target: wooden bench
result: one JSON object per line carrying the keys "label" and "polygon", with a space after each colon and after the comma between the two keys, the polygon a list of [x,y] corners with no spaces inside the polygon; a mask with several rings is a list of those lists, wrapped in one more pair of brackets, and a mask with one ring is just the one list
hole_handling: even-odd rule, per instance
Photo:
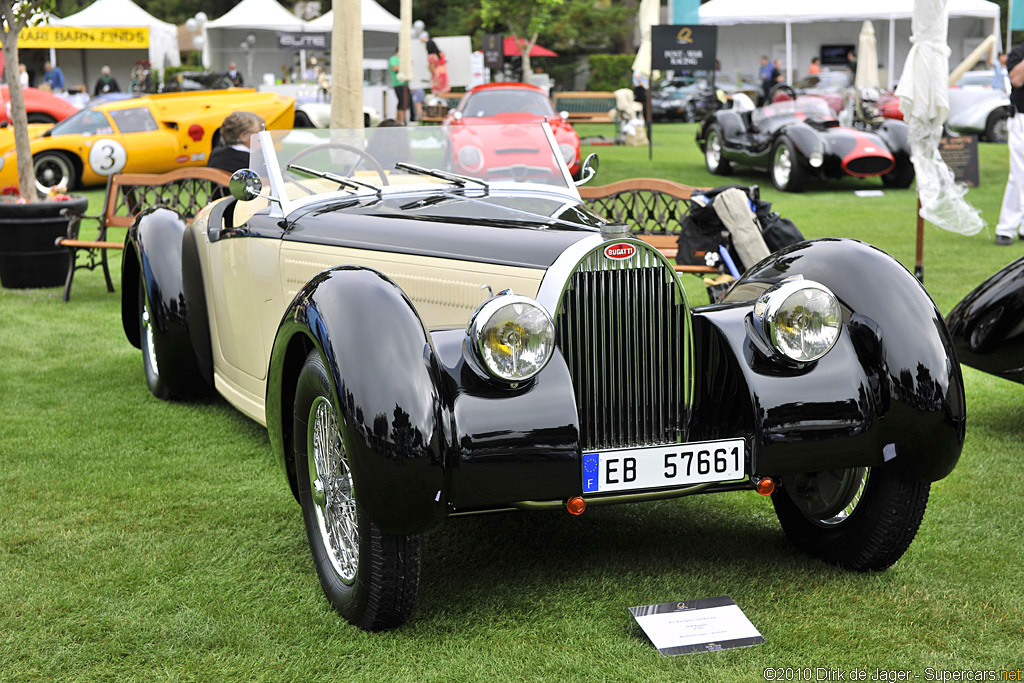
{"label": "wooden bench", "polygon": [[[69,266],[62,299],[68,302],[75,271],[82,269],[94,270],[97,266],[102,267],[108,292],[115,292],[109,272],[107,251],[112,250],[124,250],[124,242],[108,240],[108,229],[113,228],[129,228],[140,211],[153,206],[166,206],[189,218],[193,217],[210,201],[227,195],[230,174],[222,170],[203,167],[179,168],[163,174],[116,174],[108,178],[103,213],[98,216],[84,216],[70,222],[66,237],[57,238],[56,244],[70,249]],[[80,222],[82,218],[96,220],[99,225],[97,238],[93,240],[79,240]],[[80,254],[84,257],[79,261]]]}
{"label": "wooden bench", "polygon": [[568,113],[568,122],[573,123],[615,123],[614,111],[616,107],[615,95],[611,92],[603,91],[569,91],[554,93],[554,103],[556,111],[560,112],[564,111]]}
{"label": "wooden bench", "polygon": [[[701,189],[662,179],[648,178],[633,178],[601,186],[580,186],[579,191],[582,198],[591,210],[613,221],[630,225],[633,236],[653,246],[674,263],[677,255],[679,234],[688,209],[688,202],[694,191]],[[702,265],[686,265],[674,264],[675,271],[689,273],[703,277],[707,292],[711,303],[717,302],[733,281],[732,276],[725,274],[721,268]]]}

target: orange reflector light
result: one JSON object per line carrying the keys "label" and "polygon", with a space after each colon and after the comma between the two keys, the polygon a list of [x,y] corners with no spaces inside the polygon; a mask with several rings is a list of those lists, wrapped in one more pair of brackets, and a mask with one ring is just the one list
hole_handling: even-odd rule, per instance
{"label": "orange reflector light", "polygon": [[586,502],[580,495],[567,499],[566,505],[567,511],[571,514],[577,516],[582,514],[586,508]]}
{"label": "orange reflector light", "polygon": [[775,488],[775,482],[769,477],[761,478],[757,483],[757,492],[762,495],[767,496],[772,494]]}

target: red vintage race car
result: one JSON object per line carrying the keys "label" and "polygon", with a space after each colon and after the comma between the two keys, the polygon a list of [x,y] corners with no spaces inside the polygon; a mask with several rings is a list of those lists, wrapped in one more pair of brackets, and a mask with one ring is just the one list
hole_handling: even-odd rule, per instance
{"label": "red vintage race car", "polygon": [[[556,163],[546,157],[550,148],[547,141],[531,140],[531,136],[541,135],[541,127],[535,125],[511,126],[506,124],[532,124],[547,119],[559,151],[574,178],[580,177],[580,138],[564,116],[556,112],[551,101],[542,89],[523,83],[493,83],[475,87],[463,97],[458,107],[446,117],[444,124],[451,127],[451,163],[454,171],[476,175],[484,174],[496,178],[505,177],[521,181],[560,172]],[[486,125],[505,124],[502,136],[489,135]]]}
{"label": "red vintage race car", "polygon": [[[78,108],[67,101],[48,92],[34,88],[27,87],[22,89],[26,107],[28,123],[45,123],[52,124],[61,121],[77,112]],[[0,90],[0,96],[3,100],[3,106],[0,110],[0,125],[11,124],[9,108],[10,104],[10,98],[8,86],[4,85]]]}

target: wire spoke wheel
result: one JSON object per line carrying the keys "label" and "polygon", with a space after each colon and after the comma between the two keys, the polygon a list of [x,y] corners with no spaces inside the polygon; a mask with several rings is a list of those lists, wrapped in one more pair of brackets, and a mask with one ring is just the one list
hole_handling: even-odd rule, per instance
{"label": "wire spoke wheel", "polygon": [[721,154],[722,152],[720,140],[716,132],[712,131],[709,135],[706,147],[706,153],[707,163],[709,168],[717,168],[721,161]]}
{"label": "wire spoke wheel", "polygon": [[343,582],[350,584],[355,580],[359,557],[359,537],[352,478],[333,407],[327,398],[321,396],[315,399],[310,409],[309,420],[308,445],[311,491],[322,541],[334,569]]}
{"label": "wire spoke wheel", "polygon": [[774,156],[773,171],[775,182],[777,187],[784,187],[788,185],[792,172],[792,157],[787,146],[783,145],[779,145]]}

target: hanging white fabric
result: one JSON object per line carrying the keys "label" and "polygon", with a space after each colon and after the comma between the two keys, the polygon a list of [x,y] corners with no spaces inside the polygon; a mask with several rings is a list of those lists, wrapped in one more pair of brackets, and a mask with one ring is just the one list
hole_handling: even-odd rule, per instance
{"label": "hanging white fabric", "polygon": [[985,225],[979,214],[965,199],[966,186],[955,182],[953,173],[941,158],[938,149],[949,107],[947,73],[950,50],[947,45],[947,0],[915,0],[912,22],[912,43],[896,93],[900,98],[900,109],[908,126],[908,134],[921,207],[921,216],[940,228],[966,235],[976,235]]}

